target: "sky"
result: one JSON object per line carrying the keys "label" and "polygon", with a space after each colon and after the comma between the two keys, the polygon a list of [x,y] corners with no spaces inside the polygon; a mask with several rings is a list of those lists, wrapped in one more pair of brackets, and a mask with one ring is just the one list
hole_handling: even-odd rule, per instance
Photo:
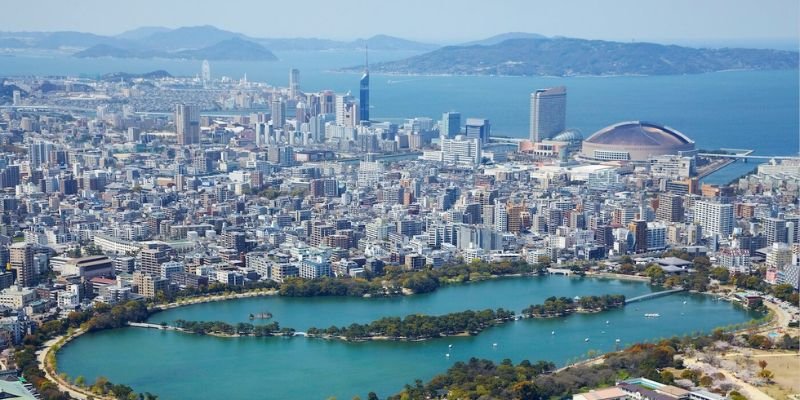
{"label": "sky", "polygon": [[468,0],[291,0],[228,0],[217,2],[206,0],[36,0],[16,1],[6,0],[1,8],[7,12],[0,29],[6,31],[40,31],[73,30],[109,35],[143,26],[164,26],[173,28],[182,26],[211,25],[257,37],[316,37],[346,40],[382,34],[441,44],[479,39],[500,33],[514,31],[593,39],[687,43],[715,41],[719,42],[787,40],[795,42],[800,35],[800,0]]}

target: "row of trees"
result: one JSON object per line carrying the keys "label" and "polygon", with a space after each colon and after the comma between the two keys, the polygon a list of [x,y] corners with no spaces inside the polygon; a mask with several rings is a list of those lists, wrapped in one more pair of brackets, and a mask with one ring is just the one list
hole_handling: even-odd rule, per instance
{"label": "row of trees", "polygon": [[441,397],[441,393],[446,393],[448,398],[474,399],[485,398],[534,399],[567,398],[588,388],[614,385],[618,379],[633,376],[641,376],[659,380],[661,376],[658,370],[667,367],[683,367],[679,363],[673,362],[673,358],[680,343],[672,341],[664,341],[657,344],[638,344],[620,352],[609,354],[601,365],[577,366],[553,373],[555,366],[552,362],[541,361],[534,363],[525,360],[516,365],[507,359],[498,364],[488,360],[471,359],[466,363],[458,362],[445,373],[437,376],[426,384],[416,380],[415,385],[406,385],[402,392],[388,398],[392,400]]}
{"label": "row of trees", "polygon": [[242,285],[231,285],[215,282],[204,286],[192,287],[188,287],[175,292],[167,293],[160,292],[156,302],[162,304],[172,302],[179,299],[197,297],[205,295],[217,295],[227,293],[242,293],[255,290],[264,289],[276,289],[281,285],[276,282],[272,281],[249,281]]}
{"label": "row of trees", "polygon": [[331,278],[327,277],[309,280],[300,278],[290,278],[284,281],[280,286],[280,296],[295,297],[336,296],[353,296],[360,297],[366,294],[381,294],[383,290],[380,282],[354,278]]}
{"label": "row of trees", "polygon": [[514,312],[500,308],[496,310],[487,309],[480,311],[471,310],[438,316],[432,316],[413,314],[404,318],[394,317],[385,317],[367,324],[352,324],[346,327],[340,327],[332,326],[326,329],[309,328],[307,333],[312,336],[324,335],[329,336],[343,337],[348,340],[354,340],[378,337],[412,340],[422,339],[466,333],[471,334],[476,334],[487,328],[514,319]]}
{"label": "row of trees", "polygon": [[233,335],[252,336],[259,337],[272,336],[277,334],[286,335],[290,335],[294,333],[294,329],[285,328],[281,329],[277,321],[266,324],[261,324],[255,325],[251,323],[244,323],[230,324],[223,321],[189,321],[180,319],[175,321],[175,326],[189,332],[197,334],[212,334]]}
{"label": "row of trees", "polygon": [[538,273],[546,267],[547,263],[532,265],[522,261],[508,261],[491,263],[477,261],[470,263],[449,264],[437,269],[429,268],[416,271],[408,271],[401,267],[390,266],[386,268],[383,275],[376,275],[368,274],[363,278],[353,278],[347,277],[331,278],[327,277],[309,280],[298,278],[289,278],[280,285],[280,295],[290,297],[339,296],[355,296],[360,297],[366,295],[388,296],[402,294],[402,288],[408,289],[415,293],[427,293],[435,291],[445,282],[464,282],[483,279],[492,276]]}
{"label": "row of trees", "polygon": [[625,302],[625,295],[615,294],[613,295],[591,296],[586,296],[580,297],[577,301],[571,298],[565,297],[556,298],[555,296],[547,298],[543,304],[532,305],[522,310],[522,314],[527,317],[541,318],[550,317],[563,317],[578,311],[585,311],[596,312],[624,306]]}

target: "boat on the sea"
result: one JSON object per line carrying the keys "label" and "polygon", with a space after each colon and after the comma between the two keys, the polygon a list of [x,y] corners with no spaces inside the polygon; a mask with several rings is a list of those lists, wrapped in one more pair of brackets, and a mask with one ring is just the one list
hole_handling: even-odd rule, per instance
{"label": "boat on the sea", "polygon": [[660,314],[656,313],[645,313],[644,316],[648,318],[655,318],[660,317]]}

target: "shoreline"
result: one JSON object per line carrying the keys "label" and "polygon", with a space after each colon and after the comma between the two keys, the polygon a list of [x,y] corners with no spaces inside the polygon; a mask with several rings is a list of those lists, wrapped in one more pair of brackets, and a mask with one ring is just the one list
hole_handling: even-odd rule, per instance
{"label": "shoreline", "polygon": [[165,304],[157,305],[153,306],[148,309],[151,313],[155,313],[172,309],[199,304],[246,298],[271,296],[278,295],[278,289],[270,289],[266,290],[262,289],[256,289],[258,290],[241,293],[235,293],[219,295],[205,296],[201,296],[190,298],[184,301],[177,301]]}
{"label": "shoreline", "polygon": [[[233,293],[224,295],[202,296],[190,298],[184,301],[177,301],[165,304],[157,305],[150,307],[149,310],[153,313],[189,306],[200,304],[254,297],[280,296],[279,289],[257,289],[256,291],[237,293]],[[479,283],[499,279],[507,279],[549,276],[548,274],[541,275],[534,273],[513,273],[515,274],[495,275],[491,275],[476,279],[462,282],[449,280],[442,281],[441,286],[432,292],[420,293],[416,293],[410,290],[405,290],[401,294],[382,296],[370,296],[367,298],[386,297],[401,297],[433,293],[443,287]],[[577,275],[569,276],[569,278],[577,277],[580,278],[586,277],[598,279],[611,279],[641,282],[646,283],[650,283],[650,278],[642,276],[620,274],[605,272],[596,273],[588,272],[584,275]],[[284,296],[287,297],[309,298],[314,297],[350,297],[357,298],[365,296]]]}
{"label": "shoreline", "polygon": [[650,283],[650,278],[645,276],[631,275],[622,274],[607,272],[587,272],[585,277],[590,277],[600,279],[611,279],[633,281],[639,282]]}
{"label": "shoreline", "polygon": [[79,400],[86,400],[90,399],[103,400],[113,400],[113,397],[99,395],[77,385],[67,379],[63,379],[59,374],[56,366],[51,365],[51,362],[56,360],[57,354],[63,347],[87,332],[79,328],[70,334],[62,335],[49,340],[43,344],[42,348],[36,352],[37,365],[44,373],[47,380],[55,384],[60,391],[68,393],[68,395]]}

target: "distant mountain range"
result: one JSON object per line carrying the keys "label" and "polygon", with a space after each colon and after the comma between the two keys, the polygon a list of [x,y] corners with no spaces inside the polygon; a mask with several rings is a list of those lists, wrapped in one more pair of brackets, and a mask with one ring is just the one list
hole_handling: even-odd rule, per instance
{"label": "distant mountain range", "polygon": [[[534,37],[512,38],[524,34],[512,33],[510,38],[504,39],[503,35],[472,44],[457,46],[448,46],[423,54],[401,60],[374,64],[370,66],[370,71],[383,73],[410,74],[506,75],[513,76],[563,76],[656,75],[689,74],[738,69],[747,70],[798,69],[798,53],[791,51],[729,48],[715,49],[702,49],[650,43],[626,43],[583,39]],[[358,70],[362,67],[351,67],[344,70]]]}
{"label": "distant mountain range", "polygon": [[210,26],[194,26],[174,29],[159,27],[144,27],[124,32],[115,36],[105,36],[88,33],[67,31],[55,32],[0,32],[0,48],[74,51],[75,57],[156,58],[168,58],[265,61],[278,60],[272,51],[289,51],[293,50],[316,51],[339,49],[361,49],[366,46],[375,50],[400,50],[424,52],[438,48],[440,46],[383,35],[351,41],[340,41],[312,38],[256,38]]}
{"label": "distant mountain range", "polygon": [[230,38],[211,45],[196,49],[190,49],[175,51],[169,51],[135,48],[127,49],[104,44],[99,44],[73,54],[75,57],[84,58],[110,57],[119,58],[165,58],[188,59],[229,60],[258,61],[274,61],[278,58],[270,51],[260,44],[237,38]]}

